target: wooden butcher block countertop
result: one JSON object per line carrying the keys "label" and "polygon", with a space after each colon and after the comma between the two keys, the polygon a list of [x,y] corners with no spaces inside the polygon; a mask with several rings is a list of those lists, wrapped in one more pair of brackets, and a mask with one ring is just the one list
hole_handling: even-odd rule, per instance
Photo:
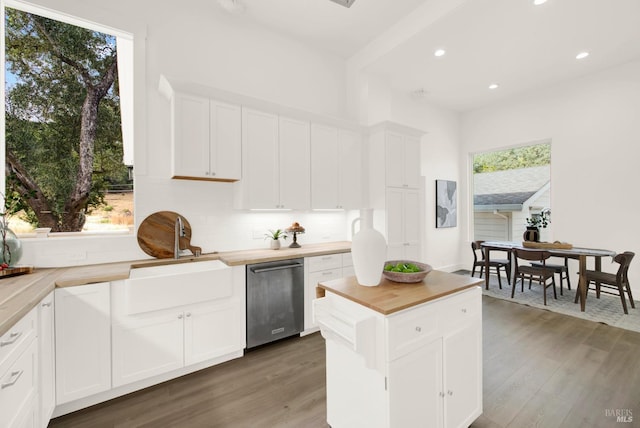
{"label": "wooden butcher block countertop", "polygon": [[460,275],[434,270],[428,274],[422,282],[416,283],[397,283],[384,278],[380,285],[371,287],[359,285],[355,277],[349,277],[318,283],[317,290],[317,297],[324,297],[326,291],[334,293],[383,314],[387,315],[461,291],[481,284],[484,280],[464,275]]}
{"label": "wooden butcher block countertop", "polygon": [[57,287],[66,287],[127,279],[132,268],[145,267],[178,263],[185,263],[212,260],[221,260],[230,266],[234,266],[303,257],[349,252],[351,247],[351,242],[346,241],[318,244],[308,244],[296,249],[284,247],[279,250],[264,249],[233,251],[208,254],[204,254],[198,258],[194,257],[184,256],[179,259],[154,259],[71,267],[49,268],[37,268],[31,273],[0,280],[0,336],[6,332],[53,290]]}

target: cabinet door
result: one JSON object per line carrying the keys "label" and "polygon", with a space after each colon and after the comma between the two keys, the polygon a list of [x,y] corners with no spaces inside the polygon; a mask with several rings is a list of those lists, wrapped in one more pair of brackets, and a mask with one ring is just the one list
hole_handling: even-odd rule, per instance
{"label": "cabinet door", "polygon": [[55,317],[56,387],[56,402],[61,404],[111,389],[111,331],[109,282],[74,287],[59,288],[55,289],[55,301],[56,313]]}
{"label": "cabinet door", "polygon": [[339,207],[346,209],[358,209],[362,207],[363,198],[362,173],[362,144],[361,137],[358,133],[345,130],[338,130],[338,149],[339,183],[338,189],[339,201]]}
{"label": "cabinet door", "polygon": [[392,187],[412,188],[416,190],[419,186],[420,174],[420,140],[417,138],[391,132],[386,133],[385,155],[386,165],[386,185]]}
{"label": "cabinet door", "polygon": [[294,209],[310,209],[310,123],[280,116],[279,123],[279,174],[280,202],[281,208]]}
{"label": "cabinet door", "polygon": [[159,313],[132,316],[113,325],[113,381],[114,387],[123,385],[183,367],[184,363],[183,358],[183,311],[163,311]]}
{"label": "cabinet door", "polygon": [[419,188],[420,180],[420,161],[421,163],[420,139],[413,137],[405,136],[404,139],[403,151],[404,161],[404,181],[405,187],[415,189]]}
{"label": "cabinet door", "polygon": [[38,345],[36,340],[32,340],[28,346],[5,372],[0,372],[0,427],[13,428],[36,427],[38,407],[37,397],[38,389]]}
{"label": "cabinet door", "polygon": [[404,210],[403,206],[404,202],[404,190],[397,188],[387,188],[386,196],[387,214],[387,256],[389,260],[396,260],[404,258],[404,248],[405,244],[404,235]]}
{"label": "cabinet door", "polygon": [[209,152],[209,161],[210,169],[208,173],[210,178],[228,181],[233,181],[241,179],[242,174],[241,167],[241,111],[240,106],[236,105],[228,104],[213,100],[211,100],[209,111],[209,138],[210,147]]}
{"label": "cabinet door", "polygon": [[238,327],[242,325],[240,318],[240,312],[233,304],[213,304],[209,303],[192,307],[185,311],[185,330],[184,347],[185,365],[190,365],[238,351],[243,349],[243,331]]}
{"label": "cabinet door", "polygon": [[445,427],[468,427],[482,412],[482,347],[481,322],[478,317],[478,322],[466,326],[444,337],[444,357]]}
{"label": "cabinet door", "polygon": [[311,204],[313,209],[331,209],[340,208],[338,197],[339,176],[338,159],[338,132],[337,128],[316,124],[311,124]]}
{"label": "cabinet door", "polygon": [[241,187],[239,189],[242,208],[271,209],[281,208],[279,200],[279,184],[278,117],[273,114],[242,108],[242,154],[243,158]]}
{"label": "cabinet door", "polygon": [[55,406],[55,374],[54,311],[54,293],[52,292],[41,301],[38,309],[39,313],[39,328],[38,332],[39,348],[39,364],[40,366],[39,379],[40,403],[41,417],[42,422],[39,426],[46,426],[53,413]]}
{"label": "cabinet door", "polygon": [[385,138],[385,152],[386,186],[391,187],[402,187],[405,183],[405,170],[405,157],[403,137],[402,135],[390,132],[387,132]]}
{"label": "cabinet door", "polygon": [[390,427],[421,427],[430,428],[443,426],[442,351],[442,339],[438,339],[402,357],[392,361],[389,365],[388,389],[390,414]]}
{"label": "cabinet door", "polygon": [[210,167],[209,162],[210,158],[209,111],[209,98],[176,93],[173,102],[173,177],[209,177]]}
{"label": "cabinet door", "polygon": [[387,255],[390,260],[397,259],[402,259],[419,260],[420,224],[419,199],[419,192],[415,190],[395,188],[390,188],[387,188],[387,231],[388,251]]}

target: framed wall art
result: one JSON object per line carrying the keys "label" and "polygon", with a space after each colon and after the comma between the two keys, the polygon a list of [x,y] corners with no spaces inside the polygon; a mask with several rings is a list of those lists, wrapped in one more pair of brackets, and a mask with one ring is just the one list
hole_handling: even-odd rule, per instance
{"label": "framed wall art", "polygon": [[455,181],[441,180],[436,180],[436,228],[457,227],[457,184]]}

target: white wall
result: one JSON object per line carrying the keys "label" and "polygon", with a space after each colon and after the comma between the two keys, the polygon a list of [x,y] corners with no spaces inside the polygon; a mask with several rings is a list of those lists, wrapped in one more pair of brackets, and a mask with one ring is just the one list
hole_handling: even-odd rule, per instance
{"label": "white wall", "polygon": [[[262,214],[232,210],[232,184],[168,180],[170,172],[170,103],[157,91],[160,74],[225,90],[326,116],[346,118],[345,60],[316,51],[293,40],[246,24],[245,17],[229,15],[219,9],[215,0],[191,0],[175,5],[164,2],[119,0],[34,0],[36,4],[118,29],[147,35],[143,52],[143,77],[146,108],[135,119],[136,127],[144,126],[146,137],[136,139],[135,213],[137,225],[150,213],[162,210],[176,211],[188,218],[193,230],[192,244],[202,246],[204,252],[268,246],[259,232],[271,228],[281,228],[297,221],[307,228],[307,234],[300,236],[300,243],[348,239],[347,213],[321,213],[297,212]],[[105,239],[74,239],[24,240],[25,251],[21,262],[41,266],[74,265],[146,257],[138,247],[134,236]]]}
{"label": "white wall", "polygon": [[[486,108],[466,113],[462,117],[462,146],[460,162],[461,168],[467,168],[468,153],[497,149],[505,146],[548,139],[552,142],[552,158],[551,169],[552,191],[551,197],[553,234],[549,239],[569,242],[578,247],[604,248],[619,252],[627,250],[633,251],[640,256],[640,225],[637,220],[640,201],[636,187],[640,181],[638,162],[640,139],[640,61],[635,61],[573,81]],[[637,298],[640,294],[640,260],[631,264],[630,281]],[[603,264],[603,269],[614,271],[617,265],[611,265],[607,259]],[[463,201],[467,206],[460,210],[461,215],[469,215],[468,200]],[[463,241],[469,240],[468,235],[463,237]]]}

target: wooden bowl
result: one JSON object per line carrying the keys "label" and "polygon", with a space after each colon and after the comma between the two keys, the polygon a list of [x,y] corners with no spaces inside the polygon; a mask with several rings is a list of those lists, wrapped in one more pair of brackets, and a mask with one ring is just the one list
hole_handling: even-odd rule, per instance
{"label": "wooden bowl", "polygon": [[426,277],[428,273],[432,271],[432,266],[422,263],[414,261],[406,260],[389,260],[391,261],[386,261],[384,265],[385,267],[389,264],[395,265],[398,263],[411,263],[416,265],[421,270],[418,272],[405,273],[401,272],[395,272],[383,270],[383,276],[388,279],[394,282],[405,283],[414,283],[421,282]]}

